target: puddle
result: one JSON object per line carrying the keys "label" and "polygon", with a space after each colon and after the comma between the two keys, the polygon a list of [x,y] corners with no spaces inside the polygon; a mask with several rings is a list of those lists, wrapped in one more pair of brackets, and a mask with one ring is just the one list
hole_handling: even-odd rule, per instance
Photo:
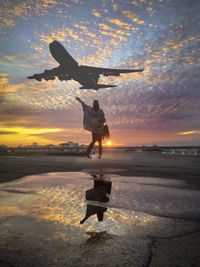
{"label": "puddle", "polygon": [[37,206],[48,208],[48,206],[55,206],[53,210],[65,210],[69,205],[73,208],[73,212],[80,215],[85,206],[85,196],[86,190],[92,188],[95,180],[103,181],[112,184],[109,199],[106,203],[100,202],[99,206],[127,210],[134,212],[143,212],[151,215],[199,220],[200,216],[200,210],[199,206],[200,198],[200,192],[197,190],[187,189],[186,184],[180,180],[174,180],[146,177],[125,177],[113,174],[104,174],[100,171],[91,171],[90,173],[78,172],[71,172],[51,173],[28,176],[13,182],[0,184],[1,211],[4,205],[9,206],[12,202],[12,210],[14,206],[19,209],[23,203],[22,210],[32,210],[34,207],[33,203],[37,202]]}
{"label": "puddle", "polygon": [[200,196],[199,191],[187,189],[185,184],[181,181],[144,177],[125,177],[113,174],[104,174],[100,171],[92,171],[91,173],[77,172],[50,173],[28,176],[16,181],[0,185],[0,233],[1,237],[0,250],[4,255],[10,254],[4,258],[0,258],[5,264],[10,264],[16,260],[20,266],[28,263],[17,256],[17,251],[23,254],[27,249],[33,250],[30,262],[37,265],[38,251],[43,253],[39,260],[44,259],[49,265],[62,266],[66,264],[72,266],[83,262],[87,263],[89,255],[91,256],[90,263],[94,263],[95,259],[91,246],[97,246],[95,251],[102,259],[98,259],[98,264],[108,254],[112,253],[114,246],[118,255],[113,259],[118,265],[119,257],[128,249],[134,249],[136,255],[132,258],[139,264],[144,261],[150,240],[148,236],[171,236],[199,230],[199,223],[194,221],[200,219],[200,210],[199,206]]}

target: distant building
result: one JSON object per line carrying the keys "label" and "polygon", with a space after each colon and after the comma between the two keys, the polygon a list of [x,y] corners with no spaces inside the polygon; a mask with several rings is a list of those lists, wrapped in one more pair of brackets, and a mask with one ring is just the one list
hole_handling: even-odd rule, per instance
{"label": "distant building", "polygon": [[37,142],[33,142],[31,146],[32,147],[38,147],[38,146]]}
{"label": "distant building", "polygon": [[9,148],[7,146],[2,144],[1,146],[0,144],[0,148],[5,149]]}
{"label": "distant building", "polygon": [[78,143],[74,143],[73,146],[73,147],[78,148],[79,146],[79,144]]}
{"label": "distant building", "polygon": [[82,144],[81,143],[80,148],[84,149],[88,147],[87,145]]}
{"label": "distant building", "polygon": [[70,141],[66,143],[63,143],[59,144],[59,147],[64,148],[79,148],[79,144],[77,143],[76,143]]}
{"label": "distant building", "polygon": [[44,147],[48,148],[56,148],[58,146],[51,144],[49,144]]}
{"label": "distant building", "polygon": [[2,144],[1,146],[0,144],[0,151],[3,152],[7,151],[8,147],[7,146]]}

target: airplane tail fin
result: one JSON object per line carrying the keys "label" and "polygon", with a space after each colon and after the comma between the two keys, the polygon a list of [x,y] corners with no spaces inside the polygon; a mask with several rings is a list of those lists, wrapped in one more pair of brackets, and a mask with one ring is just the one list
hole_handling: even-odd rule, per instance
{"label": "airplane tail fin", "polygon": [[101,88],[107,88],[114,87],[118,87],[115,85],[110,85],[100,84],[95,85],[97,86],[89,87],[85,86],[78,88],[81,89],[92,89],[97,90]]}

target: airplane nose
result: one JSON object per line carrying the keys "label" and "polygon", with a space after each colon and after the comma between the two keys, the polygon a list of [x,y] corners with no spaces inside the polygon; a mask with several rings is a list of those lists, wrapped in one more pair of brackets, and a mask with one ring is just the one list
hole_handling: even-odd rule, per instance
{"label": "airplane nose", "polygon": [[49,44],[49,48],[52,55],[56,61],[60,63],[60,65],[64,65],[66,68],[66,66],[72,69],[74,65],[76,67],[78,64],[72,57],[58,41],[54,40],[53,42]]}
{"label": "airplane nose", "polygon": [[60,46],[61,46],[59,42],[55,40],[49,44],[49,48],[51,53],[53,56],[54,58],[55,51],[60,50]]}
{"label": "airplane nose", "polygon": [[52,47],[52,48],[56,46],[57,46],[58,42],[55,40],[49,44],[50,48]]}

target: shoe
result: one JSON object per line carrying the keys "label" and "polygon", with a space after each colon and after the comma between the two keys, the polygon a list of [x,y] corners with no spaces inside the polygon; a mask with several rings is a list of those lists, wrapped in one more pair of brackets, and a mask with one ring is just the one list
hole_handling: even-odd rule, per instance
{"label": "shoe", "polygon": [[98,159],[101,159],[101,155],[100,156],[99,154]]}
{"label": "shoe", "polygon": [[91,159],[91,155],[87,153],[86,152],[86,156],[90,159]]}

